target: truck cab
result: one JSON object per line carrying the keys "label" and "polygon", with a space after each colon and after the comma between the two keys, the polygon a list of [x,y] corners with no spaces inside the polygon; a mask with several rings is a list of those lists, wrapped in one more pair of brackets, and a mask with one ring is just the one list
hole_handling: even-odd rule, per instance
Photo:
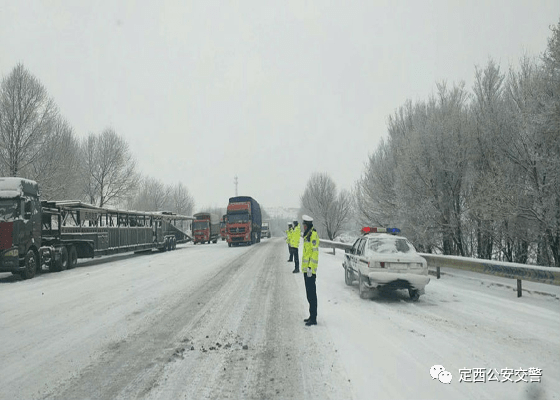
{"label": "truck cab", "polygon": [[39,188],[36,182],[21,178],[9,177],[0,179],[0,272],[10,272],[21,275],[25,279],[33,278],[39,266],[39,249],[41,245],[41,225],[42,219],[41,204],[39,198]]}

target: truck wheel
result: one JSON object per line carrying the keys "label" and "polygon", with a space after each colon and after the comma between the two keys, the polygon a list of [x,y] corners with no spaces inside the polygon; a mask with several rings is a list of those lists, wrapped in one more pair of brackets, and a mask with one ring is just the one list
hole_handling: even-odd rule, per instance
{"label": "truck wheel", "polygon": [[58,271],[63,271],[67,269],[68,267],[68,251],[66,247],[61,247],[60,251],[61,251],[60,259],[58,263],[59,263],[58,267]]}
{"label": "truck wheel", "polygon": [[23,270],[20,274],[20,275],[23,279],[30,279],[34,277],[36,273],[37,269],[37,258],[33,250],[29,250],[26,255],[24,260],[25,270]]}
{"label": "truck wheel", "polygon": [[232,243],[228,243],[228,247],[231,247],[232,245]]}
{"label": "truck wheel", "polygon": [[72,269],[76,267],[77,263],[77,257],[78,259],[76,247],[74,246],[70,246],[68,252],[68,269]]}

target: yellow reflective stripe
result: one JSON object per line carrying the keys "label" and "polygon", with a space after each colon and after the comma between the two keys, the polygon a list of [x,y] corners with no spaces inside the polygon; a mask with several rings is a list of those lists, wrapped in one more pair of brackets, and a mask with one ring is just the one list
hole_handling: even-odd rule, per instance
{"label": "yellow reflective stripe", "polygon": [[318,264],[318,260],[312,259],[311,258],[310,262],[316,264]]}
{"label": "yellow reflective stripe", "polygon": [[313,251],[316,252],[318,251],[318,247],[316,247],[312,248]]}
{"label": "yellow reflective stripe", "polygon": [[309,259],[308,258],[304,258],[303,257],[302,262],[305,263],[309,262]]}

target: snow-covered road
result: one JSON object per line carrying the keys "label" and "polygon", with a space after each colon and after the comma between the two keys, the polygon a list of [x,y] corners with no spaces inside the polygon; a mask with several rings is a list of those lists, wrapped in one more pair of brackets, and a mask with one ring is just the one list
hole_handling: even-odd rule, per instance
{"label": "snow-covered road", "polygon": [[[369,300],[359,299],[357,288],[345,286],[340,250],[333,256],[328,249],[321,249],[318,280],[318,326],[305,327],[302,320],[308,314],[302,275],[292,275],[284,240],[275,238],[250,247],[228,248],[224,242],[208,245],[184,245],[172,252],[108,257],[79,263],[75,270],[41,275],[25,282],[6,274],[0,274],[0,399],[131,399],[272,399],[433,399],[560,398],[560,294],[557,287],[525,283],[523,287],[532,291],[517,299],[509,281],[466,273],[448,274],[438,281],[434,277],[418,303],[411,302],[405,292]],[[541,382],[459,382],[460,373],[477,368],[497,369],[499,380],[503,380],[502,369],[542,369]],[[431,365],[443,365],[454,377],[449,385],[430,378]]]}

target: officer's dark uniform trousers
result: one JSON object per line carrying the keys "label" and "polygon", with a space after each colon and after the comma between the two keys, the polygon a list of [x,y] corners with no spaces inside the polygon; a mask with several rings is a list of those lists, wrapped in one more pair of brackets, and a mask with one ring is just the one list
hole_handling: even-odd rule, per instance
{"label": "officer's dark uniform trousers", "polygon": [[314,274],[310,277],[307,276],[307,273],[303,273],[306,291],[307,299],[309,303],[309,315],[311,320],[315,321],[317,317],[317,304],[316,281],[316,275]]}

